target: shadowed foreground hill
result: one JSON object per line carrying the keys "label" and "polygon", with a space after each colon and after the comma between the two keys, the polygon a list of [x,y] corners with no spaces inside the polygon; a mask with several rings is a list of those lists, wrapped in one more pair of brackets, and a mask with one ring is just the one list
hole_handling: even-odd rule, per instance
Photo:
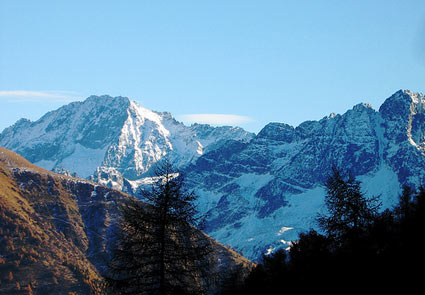
{"label": "shadowed foreground hill", "polygon": [[[118,191],[81,179],[64,176],[37,167],[13,152],[0,147],[0,294],[102,294],[101,287],[103,283],[101,274],[105,269],[106,262],[113,243],[121,213],[120,209],[131,197]],[[213,263],[210,274],[229,275],[238,268],[248,269],[252,268],[252,263],[206,236],[214,246],[214,251],[209,258]],[[208,293],[213,293],[216,286],[214,282]]]}

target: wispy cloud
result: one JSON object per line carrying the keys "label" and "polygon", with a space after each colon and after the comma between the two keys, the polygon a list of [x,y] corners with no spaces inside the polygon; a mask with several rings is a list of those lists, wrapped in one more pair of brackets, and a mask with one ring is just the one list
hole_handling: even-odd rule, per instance
{"label": "wispy cloud", "polygon": [[196,123],[215,125],[236,125],[255,121],[251,118],[246,116],[237,115],[233,114],[186,114],[184,115],[177,116],[177,118],[185,123],[189,124]]}
{"label": "wispy cloud", "polygon": [[19,90],[0,90],[0,98],[8,101],[9,102],[69,102],[81,99],[76,92],[70,91],[41,91]]}

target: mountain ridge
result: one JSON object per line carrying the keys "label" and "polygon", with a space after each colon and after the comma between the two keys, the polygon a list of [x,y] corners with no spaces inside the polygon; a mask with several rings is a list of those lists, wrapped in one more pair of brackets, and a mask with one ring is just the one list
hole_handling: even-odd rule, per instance
{"label": "mountain ridge", "polygon": [[[357,104],[342,114],[331,114],[317,121],[305,121],[295,127],[284,123],[273,122],[268,124],[256,135],[231,127],[217,127],[195,124],[189,127],[175,121],[170,114],[140,109],[128,99],[123,104],[127,106],[119,124],[107,130],[108,134],[116,133],[115,141],[104,145],[104,150],[81,149],[77,144],[72,157],[55,164],[83,163],[92,167],[89,178],[94,181],[136,195],[141,187],[149,184],[149,169],[154,168],[155,162],[168,155],[187,176],[188,187],[200,195],[199,207],[203,213],[207,213],[207,232],[220,241],[238,249],[250,258],[255,259],[265,252],[282,247],[288,247],[300,232],[316,227],[314,215],[323,211],[324,184],[333,165],[347,170],[362,181],[364,190],[369,194],[381,194],[384,207],[389,207],[394,204],[403,185],[419,186],[425,179],[424,171],[425,163],[425,99],[422,94],[400,89],[384,101],[377,111],[365,102]],[[0,145],[31,155],[40,151],[21,144],[20,139],[29,123],[23,120],[0,135]],[[87,136],[76,134],[75,138],[85,139],[95,145],[97,136],[101,137],[104,126],[98,122],[108,119],[110,113],[106,107],[96,124],[89,120],[80,130],[95,130]],[[45,157],[46,169],[52,168],[51,162]],[[98,161],[86,161],[87,154]],[[74,173],[79,169],[68,169]],[[89,101],[101,99],[93,97]]]}
{"label": "mountain ridge", "polygon": [[206,153],[186,169],[190,187],[201,196],[201,205],[208,214],[206,230],[214,237],[237,248],[253,260],[269,250],[290,246],[291,242],[296,239],[299,233],[313,228],[318,229],[315,219],[318,213],[324,213],[324,185],[333,166],[337,167],[349,172],[363,182],[362,188],[369,195],[382,195],[383,208],[389,208],[396,203],[402,186],[407,185],[418,187],[425,179],[424,169],[425,159],[423,150],[425,123],[423,110],[424,96],[410,91],[397,91],[383,103],[379,111],[374,110],[369,104],[360,103],[341,115],[332,114],[317,121],[306,121],[295,127],[282,123],[269,123],[249,142],[239,146],[237,152],[232,152],[225,146],[210,153]]}

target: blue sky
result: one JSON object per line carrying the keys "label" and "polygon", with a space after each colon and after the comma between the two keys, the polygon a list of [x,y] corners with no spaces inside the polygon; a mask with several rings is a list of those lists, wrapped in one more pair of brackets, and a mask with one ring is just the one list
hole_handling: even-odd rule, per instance
{"label": "blue sky", "polygon": [[0,5],[0,131],[22,117],[36,120],[45,113],[71,101],[83,99],[93,94],[98,95],[106,94],[126,96],[153,110],[170,112],[179,120],[238,125],[256,133],[268,122],[284,122],[295,126],[306,120],[317,120],[331,113],[342,113],[361,102],[370,103],[376,109],[393,93],[402,88],[425,93],[425,1],[266,1],[182,1],[23,1],[1,0]]}

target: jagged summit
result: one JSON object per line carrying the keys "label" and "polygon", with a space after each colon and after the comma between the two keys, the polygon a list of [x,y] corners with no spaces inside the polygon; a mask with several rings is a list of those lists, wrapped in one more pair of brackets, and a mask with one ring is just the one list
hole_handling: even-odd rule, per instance
{"label": "jagged summit", "polygon": [[106,103],[104,102],[110,103],[114,101],[121,101],[129,103],[130,101],[131,100],[127,97],[119,96],[114,97],[106,94],[102,95],[92,95],[85,99],[87,100],[84,101],[96,101],[97,103],[101,102]]}
{"label": "jagged summit", "polygon": [[414,97],[421,97],[423,100],[424,96],[423,94],[419,92],[415,92],[407,89],[404,90],[400,90],[397,92],[395,93],[401,92],[407,94],[411,97],[413,98]]}
{"label": "jagged summit", "polygon": [[356,105],[353,108],[354,111],[375,111],[372,106],[371,104],[365,103],[360,103]]}
{"label": "jagged summit", "polygon": [[282,123],[273,122],[268,124],[258,133],[257,138],[281,141],[286,142],[290,142],[293,140],[295,133],[295,128],[287,124],[283,123]]}
{"label": "jagged summit", "polygon": [[380,107],[379,111],[385,113],[392,113],[398,114],[397,109],[404,110],[402,111],[407,111],[412,104],[414,107],[414,109],[419,109],[422,113],[425,102],[425,98],[423,94],[417,92],[413,92],[409,90],[399,90],[386,100]]}

